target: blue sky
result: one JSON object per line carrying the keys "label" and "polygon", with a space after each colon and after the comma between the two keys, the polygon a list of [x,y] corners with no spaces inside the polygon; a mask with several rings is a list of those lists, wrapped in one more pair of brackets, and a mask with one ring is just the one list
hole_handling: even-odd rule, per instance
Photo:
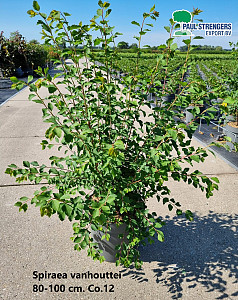
{"label": "blue sky", "polygon": [[[152,46],[163,44],[168,37],[168,33],[162,28],[168,24],[168,21],[171,17],[173,11],[181,9],[192,11],[194,7],[203,10],[199,17],[203,19],[205,23],[216,22],[231,22],[233,27],[232,37],[207,37],[203,40],[197,40],[197,43],[217,46],[220,45],[224,48],[229,48],[229,41],[238,42],[238,0],[232,0],[223,1],[219,0],[185,0],[181,1],[175,0],[166,1],[150,0],[110,0],[112,11],[110,19],[111,24],[115,29],[124,34],[116,41],[118,42],[122,40],[126,41],[130,44],[137,41],[132,37],[137,34],[137,27],[131,24],[133,20],[141,22],[143,12],[148,11],[155,4],[160,16],[156,22],[152,31],[143,37],[143,44],[148,44]],[[8,37],[11,32],[18,30],[28,41],[34,38],[41,42],[40,27],[36,25],[37,19],[29,17],[26,12],[32,8],[32,0],[0,0],[0,31],[4,30],[4,35]],[[38,2],[41,7],[41,11],[47,13],[54,9],[68,12],[73,15],[69,18],[70,23],[77,23],[81,21],[88,24],[90,19],[94,14],[98,7],[98,0],[39,0]],[[179,46],[183,45],[181,38],[176,38],[176,41]]]}

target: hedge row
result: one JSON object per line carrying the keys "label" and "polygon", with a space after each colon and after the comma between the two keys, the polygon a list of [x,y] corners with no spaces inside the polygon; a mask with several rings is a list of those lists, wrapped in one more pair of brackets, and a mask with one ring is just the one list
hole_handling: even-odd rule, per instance
{"label": "hedge row", "polygon": [[58,55],[53,46],[49,46],[36,44],[32,43],[27,43],[24,38],[20,34],[16,34],[13,39],[8,39],[3,36],[3,32],[1,32],[0,37],[0,69],[4,77],[8,77],[16,75],[16,70],[22,69],[23,73],[21,74],[33,74],[33,71],[39,67],[45,67],[51,60]]}

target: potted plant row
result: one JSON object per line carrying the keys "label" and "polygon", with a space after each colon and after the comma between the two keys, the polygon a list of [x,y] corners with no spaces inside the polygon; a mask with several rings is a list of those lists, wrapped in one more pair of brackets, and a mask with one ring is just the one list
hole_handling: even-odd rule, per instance
{"label": "potted plant row", "polygon": [[[224,84],[227,88],[227,91],[222,104],[221,105],[224,115],[223,119],[224,121],[224,133],[228,138],[227,144],[231,150],[238,150],[238,67],[236,66],[231,74],[227,73],[223,80]],[[235,44],[231,42],[230,45],[232,48],[232,54],[237,62],[238,56],[238,43]]]}

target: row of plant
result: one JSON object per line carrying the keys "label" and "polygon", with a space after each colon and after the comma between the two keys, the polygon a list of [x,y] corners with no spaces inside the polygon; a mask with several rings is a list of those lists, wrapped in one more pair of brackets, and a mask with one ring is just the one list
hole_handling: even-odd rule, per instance
{"label": "row of plant", "polygon": [[[197,53],[195,54],[191,52],[190,56],[189,57],[190,60],[199,60],[203,59],[207,61],[213,61],[215,59],[231,60],[235,59],[234,58],[230,52],[230,54],[220,53],[222,54],[206,53]],[[183,57],[186,56],[186,53],[180,53],[179,55]]]}
{"label": "row of plant", "polygon": [[[198,64],[203,64],[208,67],[214,72],[220,73],[224,75],[224,70],[232,72],[236,63],[235,59],[231,54],[227,55],[196,55],[190,54],[189,56],[188,63],[195,61],[200,63]],[[137,61],[137,55],[134,53],[120,53],[117,63],[118,69],[125,73],[132,72],[135,68]],[[152,53],[144,54],[146,53],[141,53],[139,63],[141,69],[151,69],[155,67],[157,62],[157,55]],[[182,64],[186,56],[176,53],[176,58],[172,61],[169,62],[169,66],[171,69],[171,71],[177,69],[179,66],[182,67]],[[100,51],[96,56],[96,60],[103,62],[103,54],[100,55]]]}
{"label": "row of plant", "polygon": [[[191,54],[188,61],[190,82],[191,82],[195,79],[200,81],[207,89],[211,90],[215,90],[219,91],[220,99],[213,99],[213,103],[210,101],[209,105],[215,104],[217,108],[218,101],[222,105],[222,99],[229,94],[228,88],[229,88],[225,79],[229,78],[234,77],[234,70],[237,65],[236,59],[230,54],[228,55],[224,55],[218,59],[217,56],[212,56],[208,57],[203,55],[197,57],[198,61],[198,64],[192,55]],[[132,60],[133,55],[129,54],[130,55],[120,55],[121,59],[119,61],[119,68],[126,72],[132,72],[135,67],[136,63],[136,59]],[[178,71],[179,68],[182,68],[182,61],[180,56],[175,59],[170,61],[168,67],[169,71],[173,74],[173,78],[176,78],[177,82],[181,76],[181,71]],[[148,69],[152,69],[156,65],[156,61],[155,57],[152,53],[150,56],[141,56],[140,63],[141,68]],[[164,74],[162,70],[160,73],[161,79],[164,78]],[[177,76],[175,76],[176,72],[175,70],[177,70]],[[131,59],[127,58],[131,56]]]}
{"label": "row of plant", "polygon": [[2,31],[0,37],[0,69],[4,77],[9,77],[15,75],[19,77],[30,75],[33,75],[34,71],[38,66],[45,67],[49,64],[52,59],[57,57],[57,52],[53,46],[42,45],[31,43],[26,42],[25,38],[18,32],[11,38],[5,38]]}
{"label": "row of plant", "polygon": [[201,62],[196,63],[199,70],[205,77],[205,79],[209,89],[213,89],[212,90],[220,88],[221,98],[222,96],[222,90],[226,91],[227,89],[227,87],[223,85],[223,80],[214,74],[214,72],[209,69],[204,63],[204,62],[199,61]]}
{"label": "row of plant", "polygon": [[226,137],[228,137],[227,145],[229,146],[228,150],[237,150],[238,136],[238,96],[237,92],[238,86],[237,82],[238,82],[237,72],[238,68],[237,63],[237,58],[233,56],[233,60],[223,62],[224,67],[223,72],[219,72],[220,66],[222,64],[221,60],[215,60],[213,63],[205,61],[200,61],[190,69],[190,73],[189,80],[191,81],[197,79],[203,82],[205,88],[210,91],[216,91],[220,94],[218,98],[210,99],[206,106],[201,109],[206,111],[206,107],[215,108],[217,112],[215,117],[213,121],[217,121],[219,125],[223,126],[223,132]]}
{"label": "row of plant", "polygon": [[[170,79],[167,75],[166,81],[169,80],[170,84],[166,84],[166,88],[163,89],[163,94],[161,99],[165,99],[165,95],[170,100],[174,99],[174,95],[178,87],[178,83],[181,79],[185,80],[189,76],[188,82],[199,81],[208,94],[208,91],[215,91],[219,94],[218,98],[211,97],[206,99],[203,104],[199,103],[193,104],[193,106],[197,106],[199,110],[205,112],[206,116],[208,109],[214,111],[214,117],[212,120],[223,126],[226,128],[226,123],[233,117],[226,117],[234,114],[235,99],[233,98],[233,92],[227,83],[228,79],[234,77],[234,70],[237,65],[237,62],[233,54],[227,55],[220,55],[218,60],[217,55],[201,55],[197,57],[190,55],[188,59],[188,71],[183,77],[183,66],[181,56],[177,55],[175,59],[171,59],[167,67],[167,71],[163,70],[163,66],[159,63],[158,67],[159,73],[158,77],[162,84],[165,77],[165,72],[169,71]],[[137,62],[135,54],[120,54],[120,59],[118,62],[118,68],[123,72],[132,74]],[[140,57],[138,70],[141,74],[156,67],[156,56],[153,54],[148,55],[142,54]],[[190,122],[193,116],[187,109],[183,111],[186,122]],[[157,93],[153,91],[149,97],[149,99],[153,99],[155,104],[158,105],[158,97]],[[231,137],[234,142],[237,142],[236,136],[232,133]],[[231,143],[227,142],[231,149],[235,149]],[[224,130],[225,134],[230,134],[225,129]],[[158,85],[155,89],[162,89]],[[232,94],[231,98],[227,100],[230,94]],[[236,88],[233,83],[233,89]],[[222,74],[221,78],[218,74]],[[219,69],[221,65],[223,68]]]}
{"label": "row of plant", "polygon": [[233,56],[229,61],[221,59],[216,59],[212,61],[202,61],[206,66],[208,68],[219,77],[224,78],[234,73],[235,68],[236,70],[237,65],[237,61],[236,61]]}

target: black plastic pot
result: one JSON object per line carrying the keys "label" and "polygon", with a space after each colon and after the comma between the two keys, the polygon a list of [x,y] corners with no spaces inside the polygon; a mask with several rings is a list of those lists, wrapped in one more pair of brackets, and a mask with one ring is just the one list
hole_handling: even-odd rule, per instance
{"label": "black plastic pot", "polygon": [[171,104],[175,98],[175,94],[167,94],[169,95],[162,96],[162,101],[164,102],[161,102],[165,105],[167,103]]}
{"label": "black plastic pot", "polygon": [[235,148],[233,144],[234,143],[238,143],[238,128],[236,127],[234,127],[230,125],[232,123],[227,123],[225,127],[225,132],[224,132],[226,136],[230,137],[232,142],[228,142],[227,140],[226,144],[230,147],[231,150],[235,150]]}
{"label": "black plastic pot", "polygon": [[24,76],[34,75],[33,74],[33,69],[25,69],[24,72]]}
{"label": "black plastic pot", "polygon": [[15,73],[16,77],[19,78],[23,77],[24,75],[24,73],[20,67],[18,68],[16,68]]}
{"label": "black plastic pot", "polygon": [[[102,237],[105,233],[101,231],[91,231],[91,237],[93,238],[94,242],[97,242],[99,246],[99,249],[103,251],[102,255],[104,256],[106,261],[109,262],[116,262],[117,258],[116,259],[116,255],[118,252],[115,248],[116,246],[121,244],[123,242],[128,243],[126,230],[126,224],[120,224],[122,225],[118,226],[115,224],[111,224],[111,230],[107,232],[110,234],[110,238],[108,242],[106,239],[101,240]],[[124,234],[124,238],[122,239],[121,239],[117,236],[120,234]]]}
{"label": "black plastic pot", "polygon": [[[186,113],[186,117],[185,121],[187,125],[189,123],[194,119],[195,119],[194,115],[190,112],[189,113],[188,109],[192,109],[195,107],[193,106],[189,106],[188,108],[187,106]],[[198,107],[200,108],[200,113],[201,113],[206,109],[205,106]],[[195,122],[198,123],[200,123],[200,118],[196,118]],[[203,118],[201,121],[202,123],[206,123],[206,122]]]}

